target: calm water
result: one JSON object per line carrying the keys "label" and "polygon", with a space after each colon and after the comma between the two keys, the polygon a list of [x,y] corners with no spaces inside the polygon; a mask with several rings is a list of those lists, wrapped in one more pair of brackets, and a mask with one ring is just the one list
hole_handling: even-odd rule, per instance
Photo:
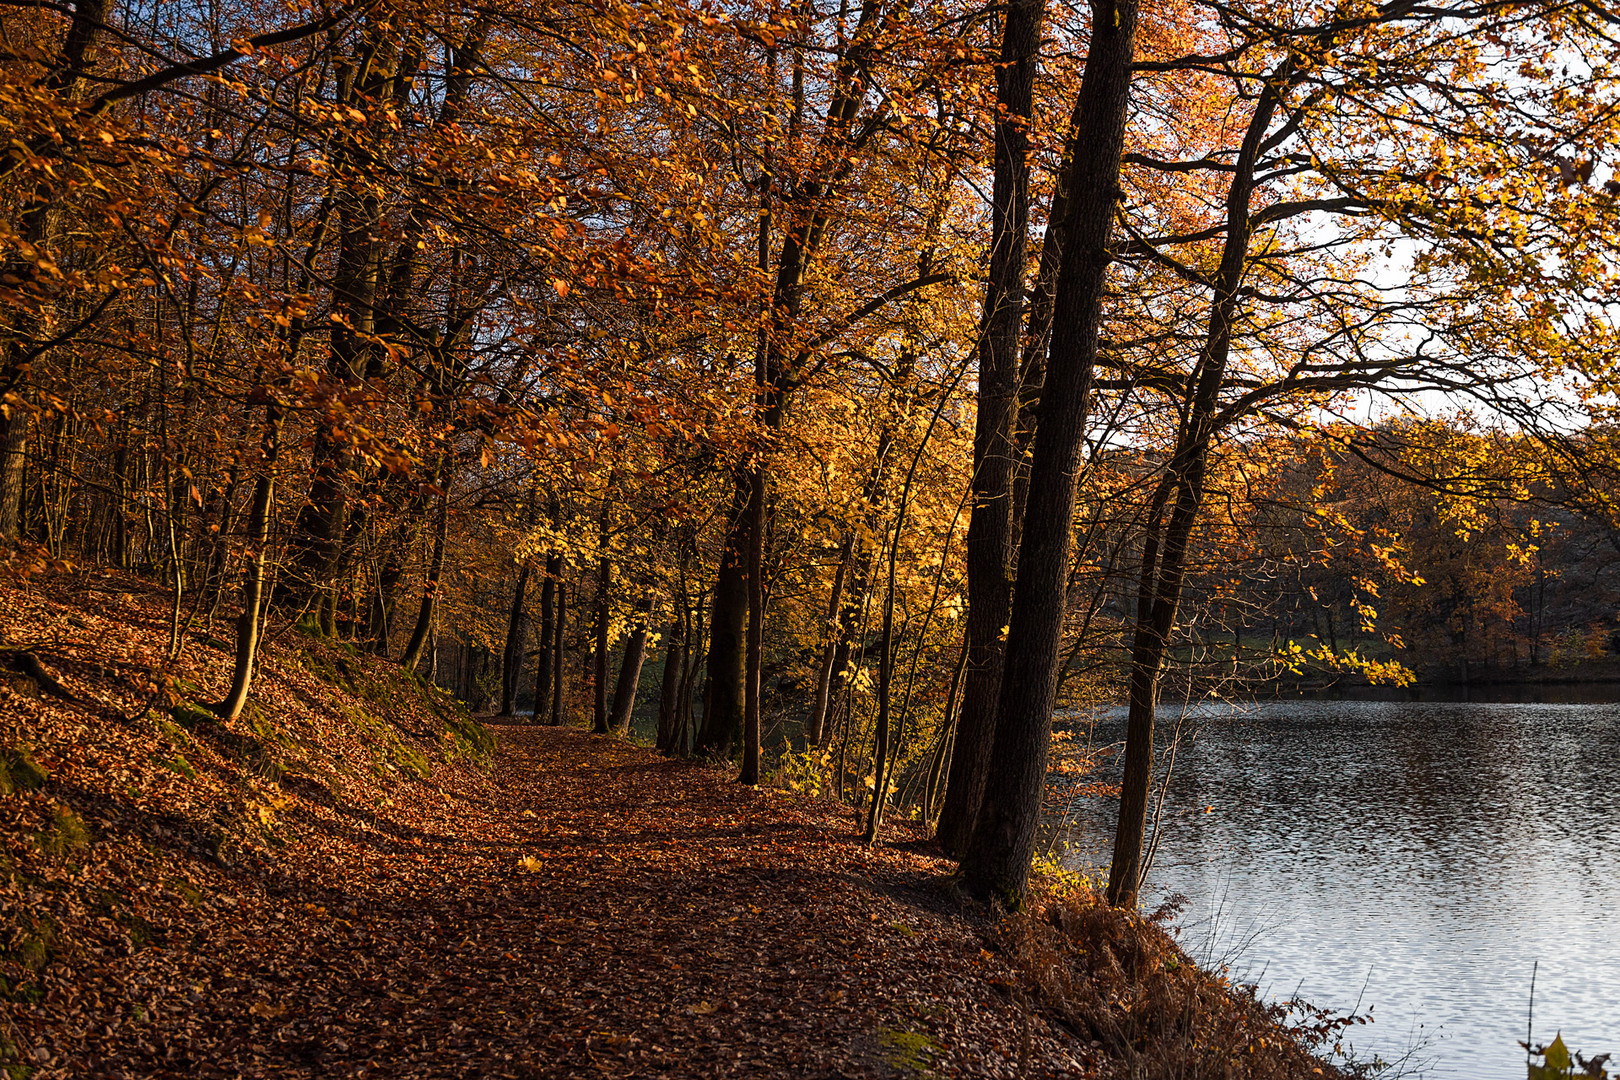
{"label": "calm water", "polygon": [[[1147,882],[1151,897],[1185,894],[1182,939],[1193,953],[1258,980],[1265,994],[1347,1010],[1359,999],[1376,1020],[1353,1035],[1357,1051],[1395,1059],[1415,1047],[1423,1075],[1450,1080],[1523,1080],[1526,1007],[1535,961],[1535,1041],[1548,1041],[1559,1027],[1573,1049],[1620,1054],[1620,705],[1301,701],[1200,707],[1189,714],[1165,808],[1166,828]],[[1083,799],[1071,807],[1070,864],[1107,865],[1117,802]],[[1091,729],[1098,744],[1122,738],[1122,715],[1106,714]]]}

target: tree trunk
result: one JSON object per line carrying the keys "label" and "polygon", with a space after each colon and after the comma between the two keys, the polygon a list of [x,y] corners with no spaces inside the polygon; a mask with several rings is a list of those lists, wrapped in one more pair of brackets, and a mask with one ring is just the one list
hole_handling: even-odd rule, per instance
{"label": "tree trunk", "polygon": [[680,703],[684,656],[683,623],[682,614],[678,611],[666,631],[666,646],[661,684],[657,734],[657,748],[667,756],[675,754],[680,733],[679,728],[682,718]]}
{"label": "tree trunk", "polygon": [[270,520],[273,504],[274,470],[279,454],[279,438],[281,418],[279,405],[267,408],[260,475],[256,480],[248,520],[250,549],[244,578],[242,610],[238,618],[236,647],[231,688],[215,712],[224,720],[234,720],[240,715],[247,702],[256,664],[260,638],[260,616],[264,601]]}
{"label": "tree trunk", "polygon": [[525,560],[520,570],[510,605],[506,637],[502,660],[502,691],[500,716],[511,716],[524,656],[525,625],[524,610],[530,568],[529,561]]}
{"label": "tree trunk", "polygon": [[749,541],[747,562],[749,611],[747,636],[745,717],[743,751],[739,782],[756,787],[760,781],[761,729],[761,691],[764,605],[763,574],[763,554],[765,535],[766,474],[762,467],[755,470],[747,512],[749,520]]}
{"label": "tree trunk", "polygon": [[609,734],[607,684],[611,643],[610,634],[610,589],[612,573],[612,563],[606,552],[604,536],[603,554],[599,561],[595,610],[593,665],[593,734]]}
{"label": "tree trunk", "polygon": [[561,556],[553,552],[547,558],[541,591],[539,641],[537,652],[537,666],[533,697],[532,722],[537,725],[542,723],[542,716],[549,708],[552,696],[552,681],[557,669],[553,667],[556,636],[557,583],[561,568]]}
{"label": "tree trunk", "polygon": [[1191,396],[1150,522],[1157,519],[1170,492],[1176,496],[1160,554],[1153,531],[1144,547],[1130,679],[1130,699],[1120,809],[1106,899],[1114,906],[1134,907],[1138,900],[1147,814],[1153,775],[1153,734],[1159,677],[1174,625],[1182,587],[1186,550],[1203,501],[1210,443],[1216,431],[1219,394],[1229,358],[1233,324],[1248,254],[1253,177],[1265,135],[1285,89],[1298,76],[1291,58],[1264,85],[1234,166],[1227,198],[1226,235],[1214,287],[1207,333],[1191,386]]}
{"label": "tree trunk", "polygon": [[559,576],[557,588],[556,628],[553,641],[552,690],[550,721],[551,726],[561,726],[565,721],[564,697],[566,645],[567,603],[566,590]]}
{"label": "tree trunk", "polygon": [[827,616],[828,638],[819,670],[814,704],[805,729],[806,747],[821,745],[832,688],[833,670],[838,648],[842,597],[854,551],[854,536],[847,533],[840,547],[840,555],[830,595]]}
{"label": "tree trunk", "polygon": [[954,666],[941,723],[941,736],[935,754],[930,762],[925,788],[923,812],[925,822],[933,820],[942,790],[941,781],[948,768],[955,741],[958,697],[967,661],[967,646],[964,634],[964,642]]}
{"label": "tree trunk", "polygon": [[644,662],[648,637],[648,624],[641,620],[633,629],[627,641],[614,693],[609,723],[613,732],[622,736],[629,734],[641,672]]}
{"label": "tree trunk", "polygon": [[[53,70],[39,88],[71,101],[83,97],[81,83],[96,58],[98,43],[109,21],[110,0],[79,0],[75,6]],[[32,414],[27,407],[13,407],[0,413],[0,544],[15,544],[23,535],[28,429]],[[9,393],[24,401],[32,400],[30,369],[39,359],[26,348],[25,338],[49,321],[20,312],[20,333],[4,342],[0,372],[0,400]],[[46,257],[53,246],[59,214],[51,187],[40,185],[18,214],[21,235]],[[13,263],[4,267],[8,277],[25,282],[34,276],[32,265]]]}
{"label": "tree trunk", "polygon": [[745,707],[746,639],[749,599],[744,542],[748,524],[745,520],[751,488],[740,479],[733,491],[733,512],[723,548],[711,604],[703,725],[694,749],[698,755],[715,760],[728,760],[743,732]]}
{"label": "tree trunk", "polygon": [[369,631],[372,652],[377,656],[386,658],[389,654],[389,647],[396,605],[396,593],[404,571],[395,552],[390,551],[379,574],[376,595],[373,600]]}
{"label": "tree trunk", "polygon": [[1062,234],[1062,264],[1056,289],[1053,339],[1033,451],[1029,502],[1018,555],[1019,581],[1011,615],[996,725],[982,802],[961,862],[964,886],[971,894],[1019,908],[1025,894],[1045,779],[1070,556],[1073,508],[1098,338],[1131,80],[1137,12],[1136,0],[1102,0],[1094,7],[1093,34],[1075,111],[1079,146],[1065,183],[1070,202]]}
{"label": "tree trunk", "polygon": [[966,542],[968,667],[954,755],[936,836],[947,854],[961,854],[972,830],[984,789],[1004,656],[1003,629],[1007,623],[1011,596],[1013,435],[1017,406],[1019,352],[1029,211],[1029,122],[1044,0],[1016,0],[1007,7],[997,91],[1000,113],[995,130],[991,249],[979,341],[979,383],[972,476],[972,505]]}
{"label": "tree trunk", "polygon": [[417,618],[412,635],[400,660],[401,667],[408,671],[415,671],[436,612],[445,554],[449,507],[448,470],[444,470],[435,529],[434,544]]}

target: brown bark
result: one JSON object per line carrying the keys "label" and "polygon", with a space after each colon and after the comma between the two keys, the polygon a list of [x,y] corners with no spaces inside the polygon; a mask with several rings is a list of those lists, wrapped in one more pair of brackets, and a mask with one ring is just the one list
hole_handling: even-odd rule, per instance
{"label": "brown bark", "polygon": [[1044,788],[1068,574],[1075,490],[1101,324],[1101,302],[1111,255],[1109,249],[1130,90],[1137,14],[1136,0],[1100,0],[1094,6],[1090,48],[1075,110],[1078,144],[1065,185],[1070,201],[1063,228],[1062,264],[1055,299],[1054,331],[1041,412],[1034,441],[1029,502],[1018,555],[1019,581],[1011,615],[996,725],[982,802],[961,863],[964,886],[971,894],[1018,908],[1023,902]]}
{"label": "brown bark", "polygon": [[1007,7],[996,98],[1001,111],[996,127],[992,207],[992,239],[979,342],[979,379],[972,480],[972,505],[966,542],[968,667],[955,748],[937,833],[941,846],[950,854],[961,853],[972,830],[983,792],[1004,655],[1003,629],[1007,622],[1011,596],[1013,442],[1029,208],[1029,121],[1033,107],[1033,86],[1045,0],[1018,0]]}
{"label": "brown bark", "polygon": [[621,663],[610,712],[609,724],[613,732],[622,736],[628,734],[631,727],[641,671],[644,663],[649,632],[647,623],[641,620],[633,629],[627,641]]}
{"label": "brown bark", "polygon": [[445,489],[441,491],[435,526],[434,544],[424,584],[423,595],[413,633],[399,662],[406,671],[413,671],[417,665],[434,619],[438,601],[446,547],[449,505],[448,469],[441,472]]}
{"label": "brown bark", "polygon": [[604,507],[603,521],[602,552],[598,565],[592,662],[593,694],[593,734],[610,734],[608,718],[608,673],[611,644],[610,634],[612,562],[606,551],[606,508]]}
{"label": "brown bark", "polygon": [[540,622],[536,677],[534,686],[532,722],[539,725],[551,704],[553,679],[560,673],[560,668],[554,666],[558,628],[556,624],[558,581],[561,569],[561,556],[553,552],[547,557],[540,599]]}
{"label": "brown bark", "polygon": [[256,665],[260,641],[260,618],[265,599],[265,583],[267,575],[270,517],[273,504],[274,470],[279,454],[281,411],[280,406],[272,405],[267,410],[262,446],[261,473],[256,479],[248,517],[249,549],[243,583],[242,609],[237,622],[237,636],[231,687],[216,711],[222,719],[233,720],[240,715],[247,702]]}
{"label": "brown bark", "polygon": [[564,665],[566,654],[567,596],[564,585],[559,576],[557,588],[556,628],[553,642],[553,668],[550,722],[552,726],[560,726],[565,722],[564,691]]}
{"label": "brown bark", "polygon": [[840,547],[840,554],[830,594],[827,615],[827,628],[828,638],[819,667],[815,698],[805,728],[806,746],[822,745],[827,719],[832,687],[833,671],[840,639],[842,599],[854,552],[854,534],[847,534]]}
{"label": "brown bark", "polygon": [[744,519],[751,490],[739,479],[733,491],[733,512],[724,543],[711,604],[709,636],[710,644],[707,656],[704,719],[694,749],[698,755],[716,760],[728,760],[743,731],[745,706],[746,636],[749,603],[745,549],[747,524]]}
{"label": "brown bark", "polygon": [[679,726],[683,718],[680,701],[684,658],[683,620],[678,612],[670,623],[665,635],[665,654],[661,683],[657,735],[657,748],[667,756],[675,753],[679,740]]}
{"label": "brown bark", "polygon": [[508,613],[507,628],[502,657],[502,691],[500,716],[511,716],[524,654],[524,644],[526,627],[524,614],[528,582],[531,570],[529,561],[525,560],[519,572]]}

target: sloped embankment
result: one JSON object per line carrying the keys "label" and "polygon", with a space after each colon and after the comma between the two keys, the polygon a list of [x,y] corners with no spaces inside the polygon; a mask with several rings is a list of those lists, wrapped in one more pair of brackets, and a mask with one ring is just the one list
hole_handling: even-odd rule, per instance
{"label": "sloped embankment", "polygon": [[492,738],[458,703],[376,658],[306,637],[293,627],[273,626],[249,707],[238,721],[222,725],[200,704],[222,698],[230,678],[230,634],[190,636],[165,685],[153,681],[168,642],[168,607],[150,584],[124,575],[88,575],[0,588],[0,1066],[12,1075],[114,1075],[89,1066],[101,1041],[151,1041],[155,1060],[165,1056],[164,1016],[196,1027],[201,994],[193,966],[245,925],[285,922],[277,894],[291,874],[340,880],[369,858],[405,845],[404,824],[459,794],[487,789]]}

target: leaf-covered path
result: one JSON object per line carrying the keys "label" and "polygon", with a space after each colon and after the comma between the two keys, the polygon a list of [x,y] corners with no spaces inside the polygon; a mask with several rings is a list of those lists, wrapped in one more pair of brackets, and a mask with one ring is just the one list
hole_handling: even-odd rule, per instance
{"label": "leaf-covered path", "polygon": [[937,891],[942,864],[900,846],[868,851],[854,842],[850,813],[781,793],[741,788],[722,770],[664,760],[650,751],[568,730],[501,727],[494,774],[481,790],[439,791],[411,807],[380,807],[368,827],[302,864],[291,852],[282,875],[208,929],[203,951],[146,950],[121,962],[131,986],[177,980],[188,988],[145,1009],[145,1021],[88,1033],[77,1057],[110,1076],[439,1077],[711,1077],[1056,1076],[1081,1074],[1075,1043],[1052,1035],[995,987],[999,966]]}

